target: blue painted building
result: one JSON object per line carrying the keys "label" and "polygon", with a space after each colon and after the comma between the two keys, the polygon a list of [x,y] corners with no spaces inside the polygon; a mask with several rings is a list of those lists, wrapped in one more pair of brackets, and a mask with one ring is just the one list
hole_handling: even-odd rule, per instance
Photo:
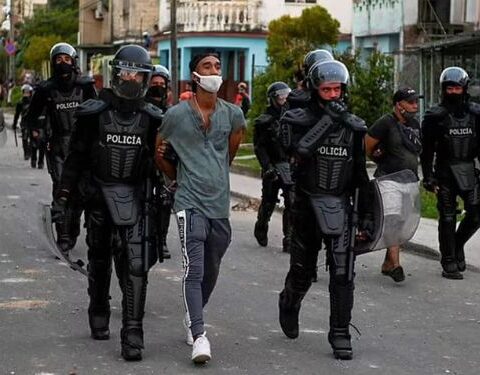
{"label": "blue painted building", "polygon": [[[334,10],[332,16],[346,17],[350,16],[342,7],[334,6],[332,0],[318,0],[307,3],[288,2],[284,0],[232,0],[228,1],[216,0],[195,1],[191,0],[179,0],[177,13],[179,70],[180,92],[185,87],[185,83],[190,80],[190,74],[188,66],[191,57],[201,52],[214,51],[220,54],[222,62],[222,73],[224,81],[219,95],[229,100],[233,100],[238,82],[243,81],[247,83],[249,87],[254,75],[264,70],[268,64],[266,52],[266,42],[268,21],[286,14],[298,17],[305,7],[316,5],[330,6]],[[160,33],[156,36],[157,52],[161,64],[170,67],[170,41],[168,33]],[[350,30],[350,23],[345,19],[341,19],[342,24],[341,31],[345,32],[335,49],[342,52],[351,46]],[[169,2],[165,0],[160,0],[160,15],[169,13]],[[169,30],[169,23],[167,19],[161,17],[160,30]],[[351,4],[351,0],[346,1]]]}

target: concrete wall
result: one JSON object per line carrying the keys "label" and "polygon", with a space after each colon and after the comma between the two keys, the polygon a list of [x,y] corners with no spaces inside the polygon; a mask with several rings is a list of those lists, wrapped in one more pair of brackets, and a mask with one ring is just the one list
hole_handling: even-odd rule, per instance
{"label": "concrete wall", "polygon": [[[317,4],[303,3],[285,3],[285,0],[259,0],[260,7],[259,10],[259,19],[263,29],[266,30],[269,22],[284,15],[288,14],[292,16],[299,16],[304,9],[311,6],[320,5],[326,8],[334,18],[336,18],[341,24],[340,29],[341,33],[350,34],[352,26],[352,0],[317,0]],[[158,25],[161,31],[170,24],[169,8],[170,10],[169,0],[159,0],[160,16]]]}
{"label": "concrete wall", "polygon": [[78,43],[81,45],[96,45],[107,44],[111,42],[110,23],[110,15],[108,11],[104,10],[103,15],[103,19],[95,19],[95,10],[97,5],[90,0],[79,0],[79,38]]}
{"label": "concrete wall", "polygon": [[317,0],[317,4],[303,3],[287,3],[283,0],[262,0],[260,20],[267,26],[269,22],[284,15],[288,14],[297,18],[305,8],[317,5],[321,5],[328,10],[330,14],[340,22],[340,33],[350,34],[352,29],[352,0]]}
{"label": "concrete wall", "polygon": [[132,37],[141,39],[143,31],[152,31],[154,25],[158,23],[159,15],[159,0],[126,0],[128,1],[111,0],[113,7],[113,31],[115,40],[122,40],[128,37]]}

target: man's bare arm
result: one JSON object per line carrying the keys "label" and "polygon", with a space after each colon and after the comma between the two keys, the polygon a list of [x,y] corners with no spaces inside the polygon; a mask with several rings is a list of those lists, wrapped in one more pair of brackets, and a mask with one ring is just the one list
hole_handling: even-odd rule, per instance
{"label": "man's bare arm", "polygon": [[231,164],[233,160],[244,137],[245,133],[245,128],[241,128],[236,131],[230,134],[229,141],[229,164]]}
{"label": "man's bare arm", "polygon": [[157,135],[156,141],[155,152],[155,163],[158,169],[164,173],[168,178],[172,180],[176,180],[176,166],[172,163],[164,158],[168,146],[168,142],[166,140],[162,139],[160,135]]}

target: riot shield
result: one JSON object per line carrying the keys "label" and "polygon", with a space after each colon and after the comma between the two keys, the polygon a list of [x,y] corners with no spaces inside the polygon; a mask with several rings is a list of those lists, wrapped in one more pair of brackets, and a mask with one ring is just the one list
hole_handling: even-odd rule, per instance
{"label": "riot shield", "polygon": [[401,245],[413,237],[419,224],[421,211],[420,193],[417,178],[413,172],[409,170],[404,170],[374,179],[370,182],[373,193],[373,215],[374,229],[370,239],[366,241],[357,241],[355,247],[355,252],[357,255],[385,248],[396,245]]}
{"label": "riot shield", "polygon": [[42,221],[43,231],[45,235],[49,245],[49,249],[56,258],[63,260],[70,266],[70,268],[93,280],[84,266],[86,264],[80,259],[75,261],[71,259],[68,253],[65,253],[58,247],[54,232],[52,220],[51,215],[51,209],[50,205],[46,204],[40,204],[41,212],[40,216]]}

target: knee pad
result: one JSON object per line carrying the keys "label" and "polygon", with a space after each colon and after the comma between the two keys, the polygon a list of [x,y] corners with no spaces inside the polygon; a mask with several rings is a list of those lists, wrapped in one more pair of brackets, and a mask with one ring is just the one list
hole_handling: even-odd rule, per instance
{"label": "knee pad", "polygon": [[289,273],[291,277],[292,285],[294,290],[303,291],[308,289],[311,284],[312,279],[315,275],[315,270],[316,264],[311,267],[305,267],[299,264],[295,264],[290,267],[290,271]]}

